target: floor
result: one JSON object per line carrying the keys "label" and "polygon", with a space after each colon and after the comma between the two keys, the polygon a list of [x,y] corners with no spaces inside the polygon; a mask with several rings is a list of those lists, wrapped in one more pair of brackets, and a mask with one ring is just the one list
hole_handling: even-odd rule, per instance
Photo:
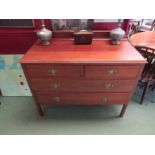
{"label": "floor", "polygon": [[135,92],[132,100],[128,107],[124,117],[122,118],[117,117],[121,109],[121,106],[93,106],[89,107],[85,106],[56,106],[44,107],[46,115],[43,117],[38,116],[34,102],[32,97],[0,97],[0,103],[1,101],[0,110],[0,135],[9,134],[24,134],[43,134],[62,135],[66,134],[73,135],[73,134],[77,135],[82,134],[82,135],[95,134],[99,135],[103,134],[107,135],[141,134],[145,134],[149,135],[151,134],[155,134],[155,100],[155,95],[154,97],[155,92],[150,92],[146,97],[143,105],[139,105],[138,102],[140,95],[141,88],[137,88]]}

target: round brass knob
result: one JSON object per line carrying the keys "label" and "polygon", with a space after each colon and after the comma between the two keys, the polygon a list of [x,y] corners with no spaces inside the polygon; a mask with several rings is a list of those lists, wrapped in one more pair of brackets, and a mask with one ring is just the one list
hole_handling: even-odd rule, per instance
{"label": "round brass knob", "polygon": [[54,83],[52,85],[51,83],[51,88],[58,89],[56,88],[60,87],[60,84]]}
{"label": "round brass knob", "polygon": [[57,71],[54,69],[49,69],[48,72],[50,75],[55,76]]}
{"label": "round brass knob", "polygon": [[110,99],[107,97],[102,97],[101,101],[102,100],[104,102],[108,101]]}
{"label": "round brass knob", "polygon": [[60,103],[60,97],[56,96],[52,98],[54,99],[53,100],[58,103],[59,101]]}
{"label": "round brass knob", "polygon": [[115,86],[111,83],[107,83],[103,86],[108,89],[110,88],[113,88]]}
{"label": "round brass knob", "polygon": [[117,70],[113,69],[108,69],[108,71],[107,69],[108,75],[113,75],[117,73]]}

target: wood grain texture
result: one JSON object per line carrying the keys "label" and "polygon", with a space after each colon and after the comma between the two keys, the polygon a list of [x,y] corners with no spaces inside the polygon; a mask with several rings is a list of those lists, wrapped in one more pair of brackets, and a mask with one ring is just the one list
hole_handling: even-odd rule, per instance
{"label": "wood grain texture", "polygon": [[127,93],[111,93],[111,95],[108,93],[73,93],[36,93],[36,95],[37,99],[40,104],[56,104],[58,105],[63,104],[80,105],[94,105],[111,104],[118,104],[122,105],[123,104],[127,104],[128,102],[129,94]]}
{"label": "wood grain texture", "polygon": [[137,33],[133,35],[129,38],[129,42],[130,41],[132,45],[137,46],[143,46],[148,47],[154,49],[155,49],[155,31],[147,31],[145,32]]}
{"label": "wood grain texture", "polygon": [[83,67],[82,65],[55,65],[51,64],[39,65],[34,64],[36,65],[29,64],[31,65],[26,65],[27,70],[30,77],[33,78],[39,78],[43,77],[41,78],[54,77],[72,77],[70,78],[80,77],[81,75],[81,74]]}
{"label": "wood grain texture", "polygon": [[141,67],[140,65],[108,65],[110,66],[106,65],[89,65],[88,67],[88,64],[85,68],[85,76],[86,78],[101,79],[134,79],[138,76],[139,72],[139,71]]}
{"label": "wood grain texture", "polygon": [[[125,40],[122,40],[120,45],[115,46],[110,44],[110,40],[98,39],[94,39],[91,45],[74,45],[74,41],[71,39],[53,39],[49,46],[40,46],[37,41],[33,46],[20,61],[22,65],[32,92],[36,102],[39,114],[42,115],[43,113],[41,106],[41,104],[58,104],[86,105],[109,104],[114,104],[127,105],[129,102],[143,67],[146,62],[144,58],[138,53],[130,43]],[[123,106],[121,113],[121,117],[125,113],[126,106]]]}
{"label": "wood grain texture", "polygon": [[33,46],[21,60],[20,62],[23,63],[34,63],[32,64],[39,63],[62,63],[60,64],[70,63],[74,64],[81,63],[90,63],[90,62],[94,64],[117,63],[144,63],[146,62],[142,56],[132,47],[128,41],[124,40],[122,40],[120,45],[112,45],[110,44],[110,40],[93,40],[92,44],[90,45],[74,45],[74,44],[73,40],[71,40],[53,39],[50,45],[46,46],[40,46],[38,42]]}
{"label": "wood grain texture", "polygon": [[33,79],[30,81],[32,89],[36,91],[40,91],[38,90],[45,91],[53,91],[74,92],[128,92],[132,91],[133,87],[135,84],[135,80],[97,80],[79,79],[73,79],[55,78],[50,79],[45,78],[47,79]]}

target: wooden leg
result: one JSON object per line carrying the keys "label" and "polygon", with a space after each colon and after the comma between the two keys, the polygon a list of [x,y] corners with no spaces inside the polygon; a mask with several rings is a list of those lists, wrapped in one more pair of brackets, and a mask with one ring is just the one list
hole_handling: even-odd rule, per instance
{"label": "wooden leg", "polygon": [[123,105],[122,109],[119,116],[122,117],[123,117],[124,114],[128,105]]}
{"label": "wooden leg", "polygon": [[42,116],[44,116],[44,113],[42,109],[41,105],[36,103],[39,115]]}
{"label": "wooden leg", "polygon": [[149,87],[149,81],[147,81],[144,87],[144,89],[142,93],[141,99],[140,100],[140,104],[142,104],[147,91]]}

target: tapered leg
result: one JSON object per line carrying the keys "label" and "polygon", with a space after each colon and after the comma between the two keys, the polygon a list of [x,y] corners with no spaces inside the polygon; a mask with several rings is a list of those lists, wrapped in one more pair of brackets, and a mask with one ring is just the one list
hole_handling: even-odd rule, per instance
{"label": "tapered leg", "polygon": [[122,117],[123,117],[124,114],[128,105],[123,105],[122,109],[119,116]]}
{"label": "tapered leg", "polygon": [[44,113],[42,109],[41,105],[36,103],[36,104],[38,111],[38,112],[40,116],[44,116]]}
{"label": "tapered leg", "polygon": [[144,103],[143,102],[143,100],[149,87],[149,81],[147,81],[144,87],[144,89],[140,100],[140,104]]}

